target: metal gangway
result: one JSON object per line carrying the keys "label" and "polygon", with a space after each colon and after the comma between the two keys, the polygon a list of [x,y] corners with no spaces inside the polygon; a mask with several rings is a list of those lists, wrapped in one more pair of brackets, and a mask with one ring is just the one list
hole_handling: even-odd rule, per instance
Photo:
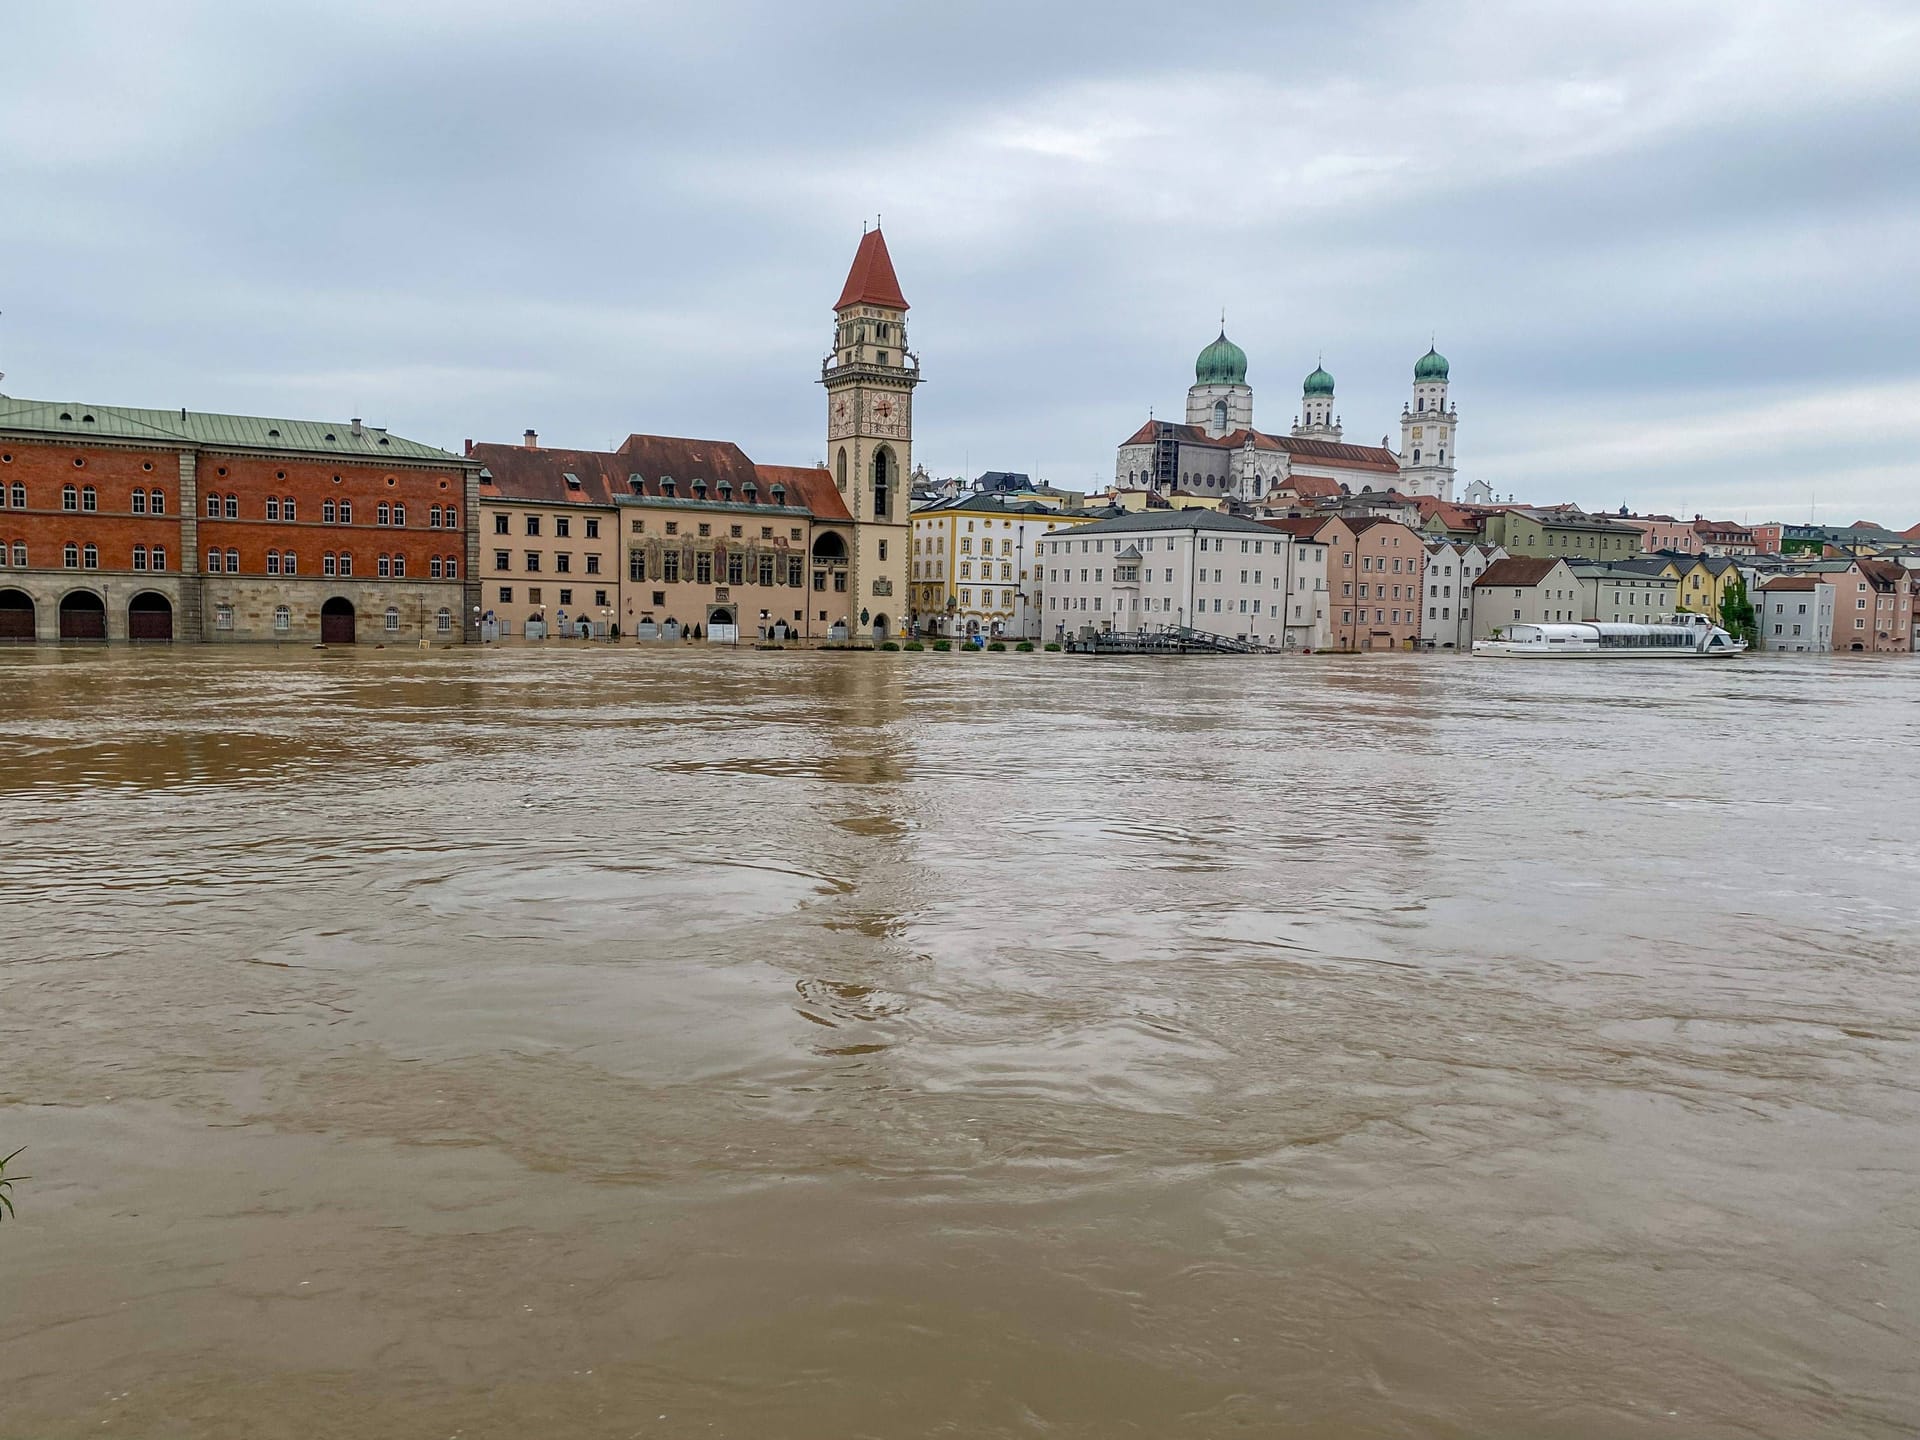
{"label": "metal gangway", "polygon": [[1274,654],[1289,653],[1285,647],[1271,646],[1243,638],[1213,633],[1185,626],[1168,626],[1131,632],[1099,630],[1087,626],[1077,635],[1067,637],[1064,644],[1068,653],[1097,655],[1180,654]]}

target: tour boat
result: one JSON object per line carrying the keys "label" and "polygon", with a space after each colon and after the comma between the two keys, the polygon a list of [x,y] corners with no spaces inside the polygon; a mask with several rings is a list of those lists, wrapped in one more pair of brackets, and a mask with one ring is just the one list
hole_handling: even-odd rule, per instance
{"label": "tour boat", "polygon": [[1524,658],[1705,658],[1735,656],[1748,647],[1703,615],[1681,615],[1653,623],[1570,622],[1566,623],[1517,623],[1500,627],[1494,639],[1474,641],[1471,652],[1477,656]]}

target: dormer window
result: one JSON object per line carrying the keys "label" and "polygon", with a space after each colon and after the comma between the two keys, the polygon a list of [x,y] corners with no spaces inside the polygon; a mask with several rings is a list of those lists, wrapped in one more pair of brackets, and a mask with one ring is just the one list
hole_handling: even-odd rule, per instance
{"label": "dormer window", "polygon": [[771,489],[771,495],[773,502],[776,506],[784,506],[786,502],[785,498],[786,492],[784,485],[775,484]]}
{"label": "dormer window", "polygon": [[582,483],[577,475],[570,473],[565,473],[563,477],[567,488],[574,491],[582,489]]}
{"label": "dormer window", "polygon": [[732,495],[732,486],[729,481],[723,480],[718,484],[717,490],[719,495],[722,500],[730,500]]}
{"label": "dormer window", "polygon": [[743,488],[743,496],[747,503],[755,503],[757,499],[757,485],[753,482],[746,482]]}
{"label": "dormer window", "polygon": [[672,476],[663,476],[659,482],[661,494],[665,497],[672,498],[676,496],[676,482]]}
{"label": "dormer window", "polygon": [[631,475],[628,482],[632,495],[639,496],[644,494],[644,483],[642,478],[636,475]]}

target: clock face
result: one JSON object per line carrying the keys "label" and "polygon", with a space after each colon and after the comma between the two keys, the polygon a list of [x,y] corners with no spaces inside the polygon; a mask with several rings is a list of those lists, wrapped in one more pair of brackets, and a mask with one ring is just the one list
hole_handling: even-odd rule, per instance
{"label": "clock face", "polygon": [[836,418],[843,420],[847,417],[849,411],[849,407],[846,400],[842,398],[835,403],[834,412]]}
{"label": "clock face", "polygon": [[875,404],[875,412],[883,420],[891,418],[894,410],[893,402],[888,398],[882,397]]}

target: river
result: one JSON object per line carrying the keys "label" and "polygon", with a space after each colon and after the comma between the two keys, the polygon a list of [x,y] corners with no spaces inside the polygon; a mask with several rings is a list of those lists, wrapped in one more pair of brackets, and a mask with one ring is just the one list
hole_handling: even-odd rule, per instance
{"label": "river", "polygon": [[21,1145],[15,1219],[0,1222],[0,1435],[183,1437],[1213,1437],[1894,1440],[1920,1428],[1920,664],[1853,657],[1545,665],[1429,657],[1081,660],[1063,656],[518,650],[354,653],[186,648],[0,653],[0,1154]]}

